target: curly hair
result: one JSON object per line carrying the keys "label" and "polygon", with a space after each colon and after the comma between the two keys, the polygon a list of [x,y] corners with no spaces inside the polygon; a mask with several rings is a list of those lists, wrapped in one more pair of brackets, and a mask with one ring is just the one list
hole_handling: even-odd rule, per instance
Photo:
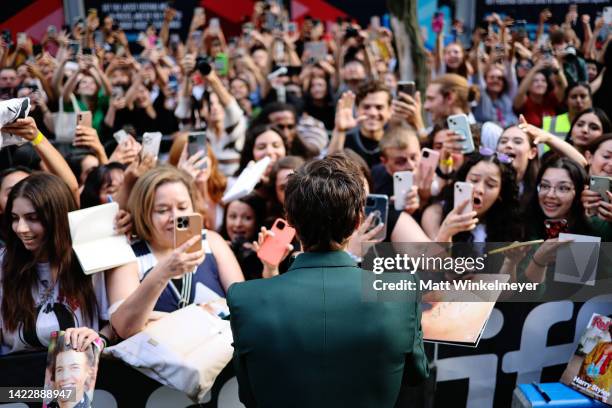
{"label": "curly hair", "polygon": [[[455,181],[465,181],[469,172],[474,166],[483,161],[495,164],[499,168],[501,179],[501,189],[498,198],[481,220],[486,226],[487,242],[499,242],[520,240],[524,234],[520,227],[519,204],[519,189],[516,180],[516,170],[509,164],[500,162],[496,154],[489,156],[485,156],[477,152],[468,156],[466,160],[456,174]],[[454,183],[445,188],[443,195],[446,199],[443,209],[444,218],[452,211],[454,205],[453,188]],[[467,241],[471,233],[466,231],[453,236],[453,241],[458,242]]]}

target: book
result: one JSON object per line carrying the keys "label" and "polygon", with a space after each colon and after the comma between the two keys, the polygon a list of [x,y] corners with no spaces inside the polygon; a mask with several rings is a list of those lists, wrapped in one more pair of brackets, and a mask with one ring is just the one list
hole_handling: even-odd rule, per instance
{"label": "book", "polygon": [[48,349],[44,388],[45,392],[43,408],[51,408],[68,406],[82,408],[91,408],[97,374],[100,354],[102,349],[102,342],[99,337],[83,352],[75,350],[70,344],[66,345],[65,331],[56,331],[51,334],[50,343]]}
{"label": "book", "polygon": [[514,390],[511,408],[532,408],[539,407],[558,408],[562,407],[573,408],[581,408],[603,407],[604,405],[596,402],[584,395],[560,383],[533,383],[531,384],[521,384]]}
{"label": "book", "polygon": [[572,356],[561,378],[561,382],[586,395],[596,400],[612,405],[612,319],[606,316],[594,313],[591,318],[584,333],[580,339],[576,350]]}
{"label": "book", "polygon": [[119,210],[118,204],[113,202],[71,212],[68,215],[69,224],[73,248],[85,274],[91,274],[136,261],[136,257],[126,236],[115,233],[114,228],[115,218]]}
{"label": "book", "polygon": [[222,198],[222,202],[226,204],[230,202],[246,196],[253,191],[255,187],[259,182],[270,164],[271,158],[266,156],[257,162],[246,167],[240,174],[235,182],[227,189]]}
{"label": "book", "polygon": [[[502,290],[495,291],[489,290],[484,293],[472,292],[473,296],[466,291],[443,290],[445,291],[431,291],[423,296],[421,321],[424,341],[445,344],[472,347],[477,347],[487,322]],[[475,274],[472,280],[481,280],[485,282],[495,282],[506,283],[509,279],[509,275],[491,274]]]}

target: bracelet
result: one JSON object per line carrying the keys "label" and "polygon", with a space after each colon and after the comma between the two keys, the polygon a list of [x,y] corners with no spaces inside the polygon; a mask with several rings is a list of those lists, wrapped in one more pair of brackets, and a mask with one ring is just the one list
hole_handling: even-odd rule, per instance
{"label": "bracelet", "polygon": [[535,256],[535,254],[532,258],[533,263],[537,266],[543,268],[545,268],[549,265],[545,264],[541,264],[536,260]]}
{"label": "bracelet", "polygon": [[35,146],[36,146],[41,143],[44,139],[44,136],[39,130],[38,133],[36,137],[31,142],[32,145]]}
{"label": "bracelet", "polygon": [[361,264],[362,260],[362,258],[351,253],[350,251],[346,250],[345,251],[357,264]]}

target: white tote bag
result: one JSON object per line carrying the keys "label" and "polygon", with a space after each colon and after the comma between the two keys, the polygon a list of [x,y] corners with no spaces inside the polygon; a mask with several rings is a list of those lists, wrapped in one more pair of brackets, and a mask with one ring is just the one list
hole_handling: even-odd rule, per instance
{"label": "white tote bag", "polygon": [[54,132],[56,137],[56,141],[61,142],[72,142],[74,138],[77,122],[77,115],[80,110],[78,103],[73,93],[70,94],[70,99],[72,103],[74,112],[64,112],[64,101],[62,97],[59,98],[59,111],[53,114],[54,128]]}
{"label": "white tote bag", "polygon": [[143,331],[114,346],[107,348],[104,352],[122,360],[146,375],[169,387],[185,392],[195,402],[204,402],[204,398],[213,385],[216,378],[226,365],[231,361],[233,353],[232,343],[233,339],[229,322],[204,310],[200,306],[190,305],[148,325]]}

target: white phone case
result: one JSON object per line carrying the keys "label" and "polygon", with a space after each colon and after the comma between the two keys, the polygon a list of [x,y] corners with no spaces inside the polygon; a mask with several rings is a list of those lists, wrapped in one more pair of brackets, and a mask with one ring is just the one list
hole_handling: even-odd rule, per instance
{"label": "white phone case", "polygon": [[469,183],[465,182],[456,182],[454,185],[454,208],[458,207],[462,203],[467,200],[469,200],[468,203],[464,209],[460,214],[465,214],[473,211],[473,185]]}
{"label": "white phone case", "polygon": [[406,202],[406,196],[410,191],[412,187],[413,183],[413,173],[409,171],[402,171],[400,172],[395,172],[393,175],[394,201],[394,207],[396,211],[401,211],[405,208]]}
{"label": "white phone case", "polygon": [[159,153],[162,136],[162,132],[144,132],[142,140],[142,145],[141,156],[148,155],[157,158]]}
{"label": "white phone case", "polygon": [[473,139],[467,115],[463,114],[456,115],[452,115],[447,118],[447,121],[449,129],[454,131],[462,136],[466,139],[462,142],[463,146],[463,153],[470,153],[474,152],[475,148]]}
{"label": "white phone case", "polygon": [[113,136],[117,142],[117,144],[120,144],[127,140],[129,136],[129,134],[122,129],[113,134]]}

